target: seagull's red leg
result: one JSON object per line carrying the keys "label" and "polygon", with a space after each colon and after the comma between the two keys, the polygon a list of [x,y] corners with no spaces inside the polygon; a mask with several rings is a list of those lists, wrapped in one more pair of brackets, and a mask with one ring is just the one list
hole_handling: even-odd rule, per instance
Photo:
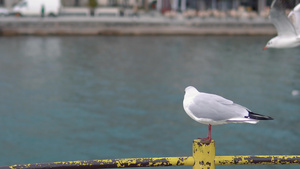
{"label": "seagull's red leg", "polygon": [[211,124],[209,124],[208,128],[209,126],[208,135],[208,137],[210,143],[212,139],[211,136]]}
{"label": "seagull's red leg", "polygon": [[207,138],[203,138],[202,137],[201,142],[207,143],[210,143],[212,139],[211,136],[211,126],[209,123],[208,130],[208,137]]}

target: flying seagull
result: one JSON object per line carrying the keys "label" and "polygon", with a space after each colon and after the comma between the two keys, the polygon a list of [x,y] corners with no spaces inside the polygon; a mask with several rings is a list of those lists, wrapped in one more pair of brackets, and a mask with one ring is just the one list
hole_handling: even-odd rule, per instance
{"label": "flying seagull", "polygon": [[264,48],[264,49],[271,48],[291,48],[300,45],[300,4],[299,4],[290,12],[288,16],[286,16],[286,7],[288,3],[286,1],[282,0],[273,0],[270,10],[269,15],[269,17],[271,21],[275,27],[278,35],[270,40],[268,42]]}
{"label": "flying seagull", "polygon": [[199,92],[194,86],[189,86],[185,89],[185,93],[183,102],[183,106],[186,113],[194,120],[198,122],[203,124],[207,124],[209,127],[208,133],[208,137],[201,139],[204,142],[211,142],[211,125],[217,125],[231,123],[247,123],[256,124],[260,120],[274,120],[271,117],[258,114],[252,112],[247,108],[237,104],[232,101],[217,95],[207,93]]}

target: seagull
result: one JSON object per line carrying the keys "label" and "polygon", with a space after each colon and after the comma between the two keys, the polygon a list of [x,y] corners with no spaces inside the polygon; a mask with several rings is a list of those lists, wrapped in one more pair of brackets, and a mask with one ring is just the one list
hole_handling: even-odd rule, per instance
{"label": "seagull", "polygon": [[284,0],[273,0],[270,11],[269,16],[270,19],[277,31],[277,36],[268,41],[264,49],[271,48],[290,48],[295,47],[300,45],[300,4],[299,4],[290,12],[288,16],[286,16],[285,8],[285,4]]}
{"label": "seagull", "polygon": [[212,141],[211,134],[211,125],[218,125],[230,123],[246,123],[255,124],[261,120],[273,120],[273,118],[271,117],[258,114],[252,112],[247,108],[235,103],[232,101],[217,95],[213,94],[206,93],[200,92],[193,86],[189,86],[185,88],[185,93],[183,103],[183,107],[186,113],[194,120],[200,123],[208,125],[208,138],[201,138],[202,142],[209,143]]}

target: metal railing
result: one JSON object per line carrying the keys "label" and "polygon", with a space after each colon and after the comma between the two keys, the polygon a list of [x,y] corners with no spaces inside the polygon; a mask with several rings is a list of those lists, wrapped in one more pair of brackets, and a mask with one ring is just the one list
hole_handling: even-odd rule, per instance
{"label": "metal railing", "polygon": [[215,165],[263,165],[286,164],[293,164],[300,165],[300,155],[261,155],[239,156],[215,156],[215,142],[213,141],[210,143],[204,143],[199,139],[195,139],[193,143],[193,156],[179,157],[168,157],[146,158],[135,158],[113,159],[94,160],[78,161],[55,162],[47,163],[43,163],[21,164],[6,166],[0,166],[0,169],[71,169],[85,169],[108,168],[113,168],[136,167],[150,167],[173,166],[193,166],[193,169],[215,169]]}

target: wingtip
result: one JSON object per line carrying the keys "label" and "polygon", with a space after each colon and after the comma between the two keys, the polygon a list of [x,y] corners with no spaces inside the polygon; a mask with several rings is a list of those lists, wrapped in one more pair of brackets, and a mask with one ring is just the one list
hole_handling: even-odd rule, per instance
{"label": "wingtip", "polygon": [[259,114],[253,113],[254,112],[249,112],[249,115],[250,119],[261,120],[274,120],[272,117]]}

